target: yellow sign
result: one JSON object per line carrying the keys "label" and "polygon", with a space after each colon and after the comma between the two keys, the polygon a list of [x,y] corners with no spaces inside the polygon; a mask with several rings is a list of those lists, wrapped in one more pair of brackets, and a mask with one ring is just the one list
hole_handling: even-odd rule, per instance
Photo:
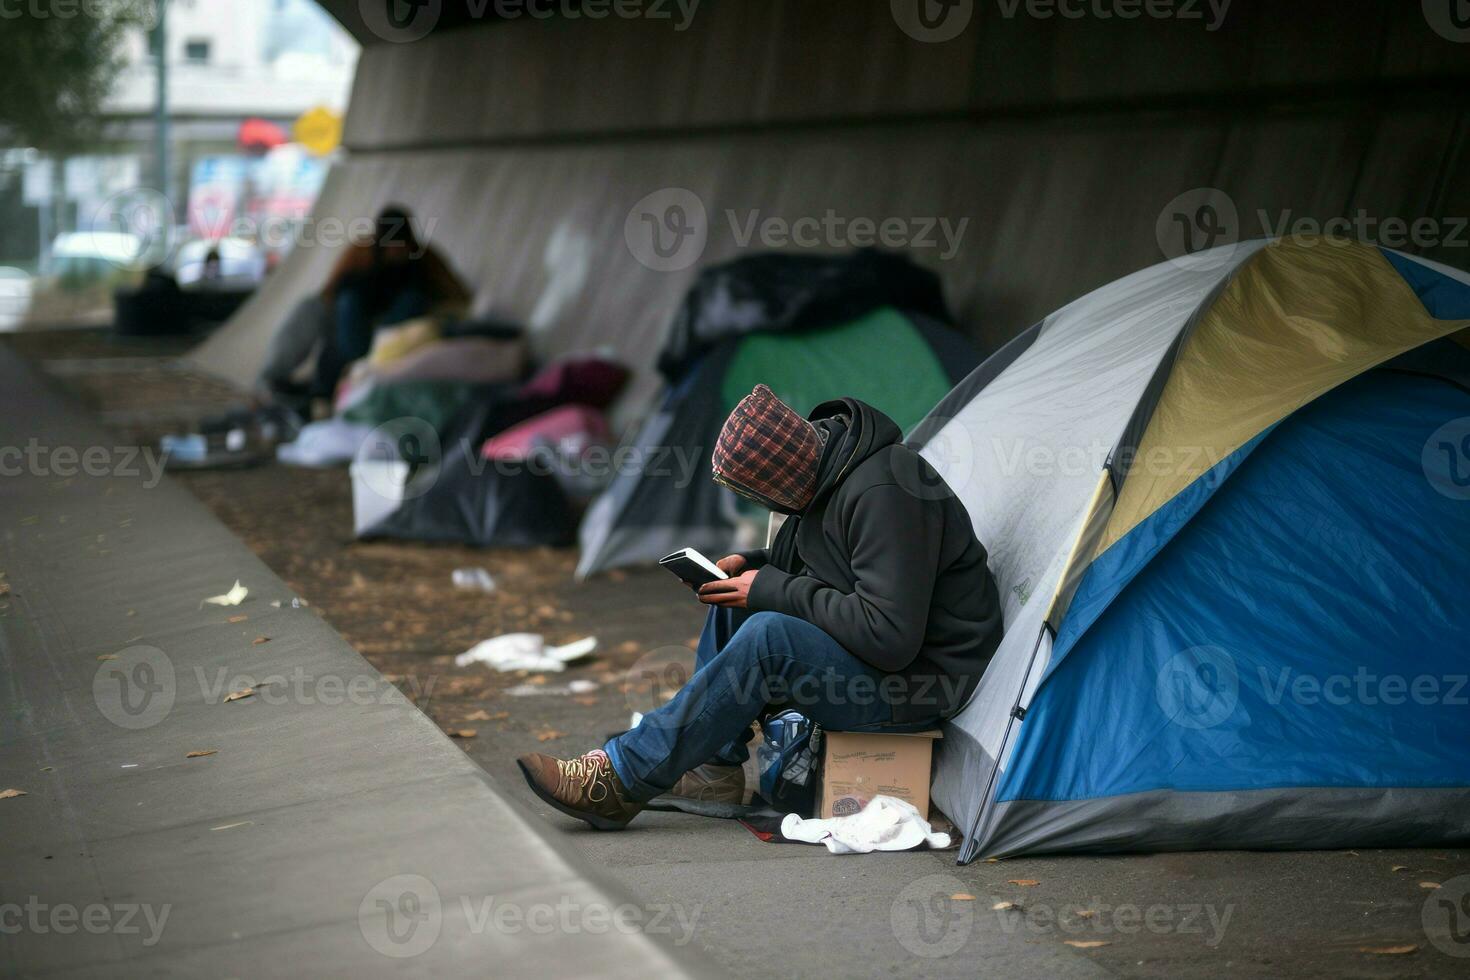
{"label": "yellow sign", "polygon": [[305,147],[308,151],[317,156],[325,156],[337,148],[341,141],[343,118],[326,107],[319,106],[308,110],[295,121],[292,132],[294,141]]}

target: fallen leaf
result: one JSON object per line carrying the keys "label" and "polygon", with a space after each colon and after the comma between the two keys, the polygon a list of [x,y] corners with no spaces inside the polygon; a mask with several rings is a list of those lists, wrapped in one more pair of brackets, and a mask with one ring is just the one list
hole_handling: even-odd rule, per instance
{"label": "fallen leaf", "polygon": [[998,863],[999,859],[992,857],[986,859],[986,863]]}
{"label": "fallen leaf", "polygon": [[460,739],[471,739],[477,736],[477,729],[455,729],[447,731],[450,737]]}
{"label": "fallen leaf", "polygon": [[955,893],[950,896],[950,899],[956,901],[975,901],[975,895],[967,893]]}
{"label": "fallen leaf", "polygon": [[1441,887],[1440,883],[1429,881],[1421,881],[1418,886],[1422,889],[1431,890],[1438,889]]}
{"label": "fallen leaf", "polygon": [[247,688],[242,690],[229,693],[224,699],[224,703],[227,703],[251,697],[255,694],[255,688]]}
{"label": "fallen leaf", "polygon": [[1076,948],[1087,949],[1102,947],[1111,945],[1111,941],[1097,940],[1064,940],[1065,944]]}
{"label": "fallen leaf", "polygon": [[25,791],[11,788],[11,789],[0,790],[0,799],[8,799],[28,795]]}
{"label": "fallen leaf", "polygon": [[1007,882],[1008,883],[1023,887],[1032,887],[1040,884],[1039,880],[1029,879],[1012,879]]}
{"label": "fallen leaf", "polygon": [[1407,866],[1400,865],[1396,865],[1391,868],[1391,872],[1397,872],[1401,871],[1408,870]]}
{"label": "fallen leaf", "polygon": [[501,720],[509,717],[509,712],[505,711],[497,712],[492,714],[482,709],[465,716],[465,721],[488,721]]}
{"label": "fallen leaf", "polygon": [[1376,955],[1403,955],[1415,953],[1419,948],[1417,944],[1406,944],[1404,945],[1369,947],[1359,947],[1358,952]]}
{"label": "fallen leaf", "polygon": [[44,772],[49,772],[54,771],[54,767],[50,766],[41,767],[39,771]]}
{"label": "fallen leaf", "polygon": [[599,703],[599,698],[592,696],[578,696],[571,699],[576,703],[585,706],[593,706]]}
{"label": "fallen leaf", "polygon": [[227,623],[233,624],[245,621],[249,618],[247,615],[242,614],[238,615],[232,616],[227,619]]}
{"label": "fallen leaf", "polygon": [[117,655],[113,654],[104,654],[96,656],[97,661],[106,661],[113,660],[117,659]]}
{"label": "fallen leaf", "polygon": [[203,599],[203,603],[225,606],[237,606],[249,595],[249,590],[237,580],[234,585],[227,593]]}
{"label": "fallen leaf", "polygon": [[552,729],[548,729],[536,735],[537,741],[544,742],[560,738],[565,737],[567,733]]}
{"label": "fallen leaf", "polygon": [[218,749],[208,749],[206,750],[197,750],[191,751],[186,754],[186,758],[195,758],[211,756],[218,753]]}
{"label": "fallen leaf", "polygon": [[1075,913],[1079,918],[1090,919],[1096,916],[1098,912],[1088,909],[1090,910],[1077,910]]}
{"label": "fallen leaf", "polygon": [[252,645],[259,645],[270,642],[271,638],[263,635],[257,637],[252,641]]}
{"label": "fallen leaf", "polygon": [[992,907],[992,911],[1020,911],[1022,907],[1017,903],[1009,901],[996,902]]}

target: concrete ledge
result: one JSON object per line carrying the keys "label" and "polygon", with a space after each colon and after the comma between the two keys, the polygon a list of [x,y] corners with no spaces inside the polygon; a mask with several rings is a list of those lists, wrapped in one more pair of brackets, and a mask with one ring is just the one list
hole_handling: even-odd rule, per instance
{"label": "concrete ledge", "polygon": [[[0,970],[6,975],[440,976],[661,976],[690,972],[652,917],[559,852],[447,737],[310,609],[292,609],[290,590],[196,501],[86,419],[12,354],[0,350],[0,567],[11,593],[0,597],[0,787],[28,794],[0,801]],[[239,608],[200,607],[201,598],[226,591],[237,578],[251,590]],[[253,686],[255,696],[225,703],[226,693]]]}

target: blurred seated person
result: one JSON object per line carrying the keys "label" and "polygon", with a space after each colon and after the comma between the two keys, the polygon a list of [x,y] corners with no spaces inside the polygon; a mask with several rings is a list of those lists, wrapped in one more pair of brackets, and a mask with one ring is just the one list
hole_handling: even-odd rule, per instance
{"label": "blurred seated person", "polygon": [[331,398],[345,367],[369,353],[376,330],[442,310],[467,308],[471,294],[433,247],[417,239],[408,210],[390,205],[377,215],[373,237],[348,244],[320,293],[305,300],[294,310],[274,336],[257,385],[263,395],[275,399],[301,393],[292,385],[292,377],[315,349],[320,348],[313,380],[306,392],[309,397]]}
{"label": "blurred seated person", "polygon": [[213,283],[219,281],[223,278],[222,267],[222,259],[218,246],[212,246],[204,258],[201,276],[201,281]]}

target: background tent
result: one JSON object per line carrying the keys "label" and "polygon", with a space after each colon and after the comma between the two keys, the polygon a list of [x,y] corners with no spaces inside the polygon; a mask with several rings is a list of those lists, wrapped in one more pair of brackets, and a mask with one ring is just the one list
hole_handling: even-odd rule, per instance
{"label": "background tent", "polygon": [[[895,3],[888,0],[749,0],[702,3],[686,24],[671,3],[668,17],[525,16],[496,22],[496,5],[454,2],[397,6],[413,30],[384,30],[383,4],[324,0],[363,44],[341,150],[298,246],[246,308],[195,355],[196,364],[248,384],[261,362],[268,338],[302,296],[321,288],[337,254],[314,233],[402,202],[418,216],[418,229],[476,291],[476,308],[528,324],[538,358],[607,344],[638,373],[628,410],[641,411],[658,389],[651,367],[670,321],[701,267],[765,248],[808,254],[889,241],[943,276],[952,310],[986,351],[1075,297],[1182,249],[1184,228],[1211,243],[1275,234],[1279,224],[1365,216],[1385,244],[1463,265],[1454,218],[1470,206],[1470,136],[1466,47],[1436,32],[1418,3],[1360,4],[1345,18],[1340,0],[1236,0],[1218,23],[1201,2],[1189,17],[1007,17],[1005,3]],[[666,264],[647,252],[649,225],[678,205],[694,233]],[[1217,188],[1218,224],[1193,228],[1203,189]],[[1423,216],[1437,221],[1428,239],[1387,225]],[[916,20],[923,7],[944,23],[926,28]]]}
{"label": "background tent", "polygon": [[510,547],[565,546],[574,542],[576,524],[573,508],[556,477],[526,465],[497,466],[459,444],[431,470],[416,474],[408,497],[391,514],[359,535],[363,539],[385,538],[466,544],[478,547]]}
{"label": "background tent", "polygon": [[[460,404],[451,418],[449,405],[430,411],[400,413],[433,425],[442,449],[441,456],[415,473],[404,501],[391,513],[359,536],[460,543],[481,547],[566,546],[575,540],[577,507],[573,498],[586,499],[578,476],[587,466],[580,460],[565,460],[559,446],[572,434],[564,424],[560,430],[547,423],[569,411],[573,418],[594,423],[584,426],[593,443],[607,430],[601,414],[616,400],[629,379],[626,367],[591,353],[567,356],[545,366],[523,384],[469,388],[477,396]],[[486,440],[513,435],[530,445],[542,436],[547,455],[486,453]],[[423,382],[381,386],[387,390],[420,388]],[[374,418],[374,425],[392,424],[391,418]]]}
{"label": "background tent", "polygon": [[685,301],[660,358],[670,382],[660,407],[614,457],[616,474],[610,487],[594,502],[582,524],[579,576],[622,565],[652,562],[684,546],[724,554],[733,546],[740,498],[712,481],[710,459],[714,440],[733,406],[761,382],[803,414],[832,398],[851,396],[871,403],[909,430],[978,359],[972,347],[955,331],[933,316],[947,317],[937,278],[903,259],[878,253],[860,253],[847,257],[811,259],[759,256],[708,270]]}
{"label": "background tent", "polygon": [[1217,249],[1137,273],[1066,306],[999,352],[941,403],[913,438],[967,505],[1005,597],[1006,635],[972,702],[953,720],[940,744],[934,797],[968,834],[962,856],[1068,850],[1418,846],[1470,840],[1470,715],[1463,706],[1470,654],[1462,591],[1470,573],[1470,427],[1470,276],[1355,242],[1308,237]]}

